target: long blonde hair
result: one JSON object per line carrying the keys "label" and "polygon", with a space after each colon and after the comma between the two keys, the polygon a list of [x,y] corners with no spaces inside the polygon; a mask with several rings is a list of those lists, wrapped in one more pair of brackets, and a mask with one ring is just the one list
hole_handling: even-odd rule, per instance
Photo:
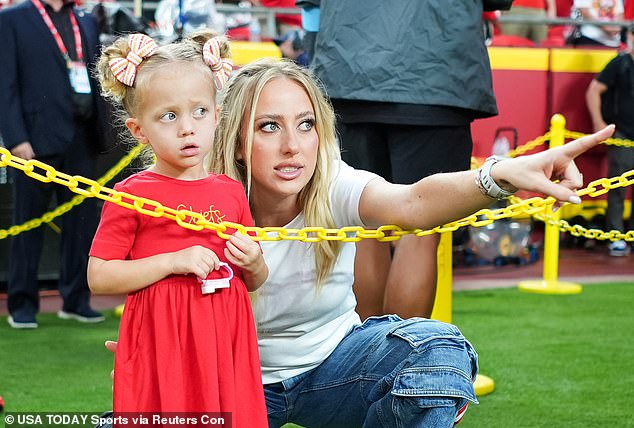
{"label": "long blonde hair", "polygon": [[[283,77],[292,80],[303,88],[311,101],[315,114],[315,126],[319,139],[319,145],[315,171],[311,179],[298,195],[298,201],[303,212],[307,226],[335,227],[330,204],[329,190],[333,177],[333,168],[341,157],[335,136],[335,118],[333,109],[316,78],[307,70],[290,61],[282,60],[262,59],[250,63],[234,73],[225,89],[221,106],[214,146],[210,155],[210,171],[220,174],[225,174],[243,184],[249,196],[251,188],[251,156],[253,140],[255,111],[261,92],[266,84],[273,79]],[[321,285],[332,270],[340,251],[340,244],[336,241],[323,240],[314,244],[317,276],[317,286]],[[243,143],[246,155],[244,161],[238,160],[238,154],[242,148]]]}

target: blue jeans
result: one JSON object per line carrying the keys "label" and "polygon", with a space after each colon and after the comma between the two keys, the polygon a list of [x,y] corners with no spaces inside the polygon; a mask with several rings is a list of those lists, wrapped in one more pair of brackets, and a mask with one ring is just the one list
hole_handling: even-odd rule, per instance
{"label": "blue jeans", "polygon": [[456,414],[469,401],[477,403],[472,383],[477,371],[477,355],[471,345],[454,325],[421,318],[403,320],[393,314],[381,317],[372,317],[350,332],[327,359],[315,369],[278,383],[264,385],[270,428],[278,428],[290,421],[305,427],[352,428],[358,427],[373,428],[453,427]]}

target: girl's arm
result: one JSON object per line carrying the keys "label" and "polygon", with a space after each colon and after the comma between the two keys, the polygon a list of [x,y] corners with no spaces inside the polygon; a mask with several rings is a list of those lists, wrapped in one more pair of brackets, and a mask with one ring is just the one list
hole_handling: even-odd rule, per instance
{"label": "girl's arm", "polygon": [[255,291],[267,280],[269,271],[266,264],[259,244],[238,232],[236,232],[229,238],[224,252],[227,259],[233,264],[242,268],[243,272],[244,281],[248,291]]}
{"label": "girl's arm", "polygon": [[88,284],[92,292],[96,294],[126,294],[146,287],[172,274],[192,274],[202,279],[206,278],[211,270],[219,269],[219,259],[215,253],[209,249],[201,246],[193,246],[176,252],[160,254],[137,260],[106,260],[90,256],[88,264]]}
{"label": "girl's arm", "polygon": [[[416,228],[429,229],[467,216],[491,205],[494,199],[484,195],[475,182],[477,170],[437,174],[425,178],[411,185],[398,185],[389,183],[382,179],[375,179],[368,183],[361,196],[359,207],[361,218],[366,225],[375,226],[386,224],[394,224],[407,228]],[[571,142],[560,147],[544,151],[536,154],[503,160],[493,166],[491,176],[498,185],[504,189],[511,191],[519,189],[550,195],[562,202],[580,203],[575,190],[583,185],[581,176],[573,160],[579,155],[612,135],[615,127],[611,125],[598,132]],[[558,184],[552,181],[559,180]]]}

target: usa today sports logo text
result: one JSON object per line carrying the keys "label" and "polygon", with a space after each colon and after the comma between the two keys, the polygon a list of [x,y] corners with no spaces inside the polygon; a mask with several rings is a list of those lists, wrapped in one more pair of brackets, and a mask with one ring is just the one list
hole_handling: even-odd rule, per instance
{"label": "usa today sports logo text", "polygon": [[9,412],[4,415],[5,428],[60,428],[64,427],[89,428],[104,426],[113,427],[161,427],[165,428],[172,427],[214,427],[231,428],[231,413],[150,413],[146,412],[140,413],[101,414],[91,413],[67,412]]}

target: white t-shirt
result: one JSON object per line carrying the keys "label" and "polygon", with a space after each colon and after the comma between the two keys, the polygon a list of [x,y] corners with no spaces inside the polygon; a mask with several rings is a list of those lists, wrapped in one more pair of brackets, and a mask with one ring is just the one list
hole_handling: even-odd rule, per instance
{"label": "white t-shirt", "polygon": [[[353,291],[355,246],[354,242],[342,243],[341,252],[333,270],[318,293],[316,286],[316,274],[313,244],[295,241],[284,240],[280,241],[262,241],[261,246],[269,271],[269,277],[262,286],[252,306],[256,322],[263,379],[264,384],[275,383],[302,373],[317,366],[330,355],[346,334],[356,325],[360,324],[360,319],[355,311],[356,301]],[[361,194],[367,183],[378,176],[370,172],[353,169],[341,161],[330,189],[330,202],[336,227],[363,225],[359,213],[359,202]],[[302,212],[284,228],[299,229],[305,227],[304,217]]]}
{"label": "white t-shirt", "polygon": [[[573,9],[588,9],[591,15],[593,20],[602,21],[611,21],[615,20],[624,13],[623,3],[622,0],[574,0]],[[621,42],[619,34],[611,37],[604,32],[601,27],[593,25],[581,25],[580,30],[581,34],[606,46],[613,47],[619,47]]]}

